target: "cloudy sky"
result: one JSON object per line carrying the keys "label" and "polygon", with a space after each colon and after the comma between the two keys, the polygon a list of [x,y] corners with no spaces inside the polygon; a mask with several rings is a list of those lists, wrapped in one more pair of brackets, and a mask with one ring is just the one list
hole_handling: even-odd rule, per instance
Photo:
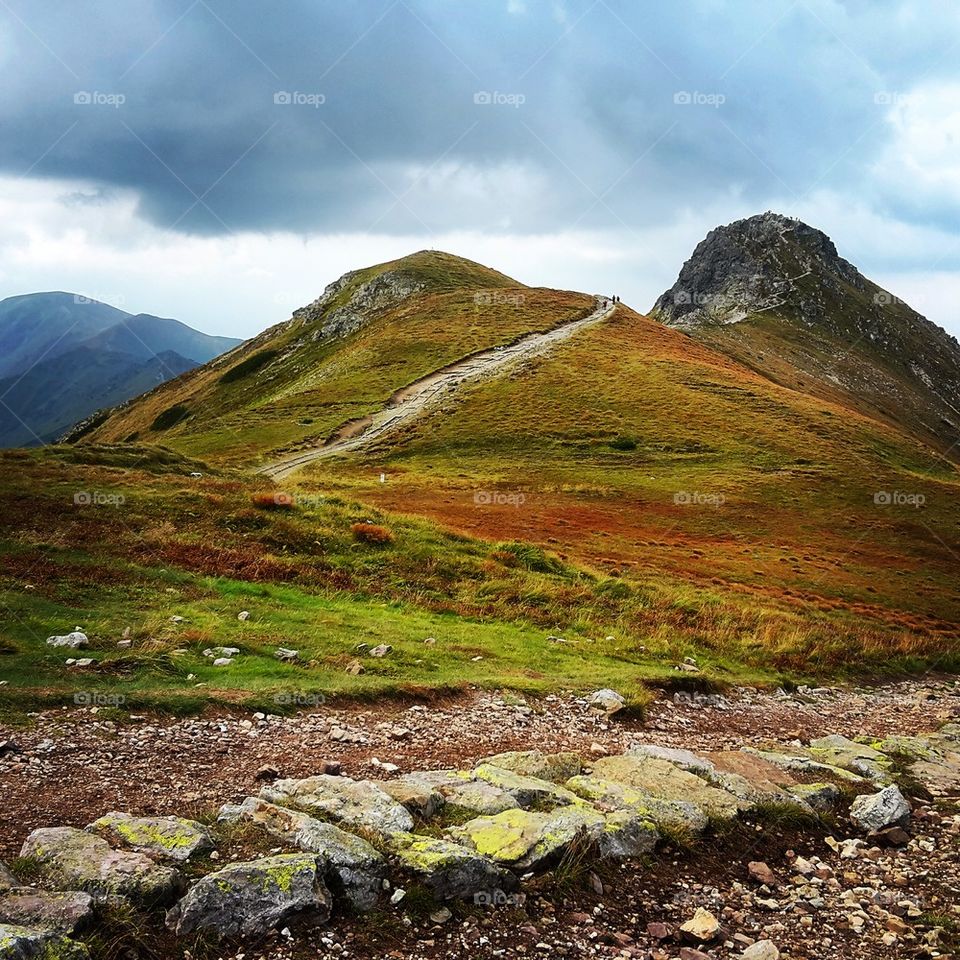
{"label": "cloudy sky", "polygon": [[710,227],[771,208],[824,228],[864,272],[960,336],[960,5],[951,0],[525,0],[109,0],[0,0],[0,297],[52,288],[82,293],[131,310],[176,317],[209,332],[246,336],[286,317],[344,271],[433,246],[489,264],[527,283],[620,294],[630,305],[647,310]]}

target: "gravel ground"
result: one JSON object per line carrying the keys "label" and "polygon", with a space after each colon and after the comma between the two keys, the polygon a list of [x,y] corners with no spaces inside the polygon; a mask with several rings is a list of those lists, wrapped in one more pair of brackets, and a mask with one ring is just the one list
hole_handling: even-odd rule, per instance
{"label": "gravel ground", "polygon": [[[655,703],[645,719],[599,719],[574,697],[552,697],[526,703],[484,692],[427,704],[325,706],[290,717],[237,714],[191,719],[122,716],[90,708],[49,711],[32,717],[27,728],[0,728],[0,858],[15,857],[25,836],[35,827],[66,824],[82,826],[109,810],[198,816],[258,790],[257,772],[267,765],[284,777],[308,776],[333,761],[349,776],[384,778],[383,764],[395,764],[399,771],[469,765],[486,755],[508,749],[576,750],[585,756],[621,751],[635,740],[703,751],[838,733],[848,736],[923,733],[960,716],[960,683],[933,677],[922,681],[858,689],[807,691],[787,696],[742,689],[721,697],[664,697]],[[753,940],[771,940],[786,959],[951,956],[951,940],[960,921],[959,807],[945,801],[915,805],[914,837],[905,849],[853,848],[843,821],[816,831],[793,824],[744,824],[728,834],[703,840],[694,849],[663,852],[647,864],[634,862],[592,873],[586,866],[560,878],[530,878],[523,903],[454,906],[450,917],[402,903],[370,917],[337,920],[324,930],[301,929],[254,948],[222,953],[223,958],[390,957],[616,957],[663,958],[738,957]],[[720,921],[717,936],[704,944],[680,938],[676,931],[701,906]],[[762,887],[747,868],[751,861],[765,862],[776,877]]]}

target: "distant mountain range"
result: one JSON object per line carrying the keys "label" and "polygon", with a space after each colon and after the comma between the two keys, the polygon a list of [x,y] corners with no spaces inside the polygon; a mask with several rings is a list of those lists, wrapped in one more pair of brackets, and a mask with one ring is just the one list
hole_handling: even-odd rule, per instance
{"label": "distant mountain range", "polygon": [[11,297],[0,302],[0,447],[29,446],[52,441],[98,409],[116,406],[230,350],[243,341],[230,338],[208,336],[177,321],[144,314],[132,315],[109,305],[70,293],[52,292]]}

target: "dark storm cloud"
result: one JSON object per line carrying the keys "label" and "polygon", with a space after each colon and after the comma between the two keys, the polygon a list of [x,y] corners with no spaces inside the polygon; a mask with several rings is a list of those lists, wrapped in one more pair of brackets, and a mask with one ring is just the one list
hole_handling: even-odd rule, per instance
{"label": "dark storm cloud", "polygon": [[[219,233],[242,229],[291,229],[304,231],[485,229],[552,230],[575,223],[592,226],[652,223],[726,193],[763,203],[770,197],[799,198],[816,189],[869,191],[865,174],[891,136],[886,117],[895,98],[919,82],[951,78],[958,15],[942,3],[902,2],[775,1],[751,5],[699,0],[669,5],[635,0],[502,0],[371,0],[359,3],[243,0],[92,0],[6,0],[0,7],[0,54],[6,86],[0,104],[0,167],[7,173],[88,179],[105,191],[132,187],[150,221],[185,232]],[[922,219],[926,201],[887,184],[879,200]],[[956,220],[958,210],[940,208],[940,217]]]}

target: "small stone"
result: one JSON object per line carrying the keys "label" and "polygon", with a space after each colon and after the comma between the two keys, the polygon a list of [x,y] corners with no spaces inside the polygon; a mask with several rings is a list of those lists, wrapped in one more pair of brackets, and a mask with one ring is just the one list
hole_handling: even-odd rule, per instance
{"label": "small stone", "polygon": [[593,693],[587,699],[587,704],[594,709],[606,713],[609,717],[621,710],[626,706],[626,701],[620,694],[613,690],[608,688],[604,688]]}
{"label": "small stone", "polygon": [[382,644],[374,647],[369,651],[371,656],[378,658],[383,658],[392,651],[393,647],[388,644]]}
{"label": "small stone", "polygon": [[780,956],[780,952],[776,945],[770,940],[760,940],[746,948],[741,955],[741,960],[779,960]]}
{"label": "small stone", "polygon": [[751,877],[759,883],[772,887],[778,885],[778,880],[775,874],[765,862],[753,861],[748,864],[748,871]]}
{"label": "small stone", "polygon": [[647,924],[646,930],[648,935],[654,939],[659,940],[666,940],[673,936],[673,928],[667,924],[660,922],[652,922]]}
{"label": "small stone", "polygon": [[390,903],[394,905],[398,904],[406,896],[406,892],[403,888],[397,887],[390,896]]}
{"label": "small stone", "polygon": [[265,764],[260,767],[255,775],[255,780],[263,782],[271,782],[279,778],[281,774],[278,768],[271,764]]}
{"label": "small stone", "polygon": [[440,924],[445,923],[452,918],[452,913],[448,908],[444,907],[430,914],[430,919],[433,923]]}
{"label": "small stone", "polygon": [[860,795],[854,800],[850,810],[850,821],[859,829],[868,834],[877,832],[893,826],[904,828],[909,824],[912,807],[895,784],[887,787],[874,794]]}
{"label": "small stone", "polygon": [[46,639],[46,643],[54,647],[64,647],[74,649],[88,646],[88,637],[83,633],[79,631],[75,631],[61,636],[52,636]]}
{"label": "small stone", "polygon": [[246,610],[242,610],[237,616],[238,621],[247,621],[250,617],[250,612]]}
{"label": "small stone", "polygon": [[280,647],[275,650],[274,654],[277,659],[283,662],[296,662],[299,658],[299,651],[294,649]]}
{"label": "small stone", "polygon": [[345,672],[351,675],[359,675],[365,672],[362,664],[359,660],[355,659],[349,663],[345,669]]}
{"label": "small stone", "polygon": [[681,925],[680,930],[687,937],[698,942],[706,943],[716,938],[720,930],[719,920],[709,911],[701,907],[696,910],[693,918]]}

